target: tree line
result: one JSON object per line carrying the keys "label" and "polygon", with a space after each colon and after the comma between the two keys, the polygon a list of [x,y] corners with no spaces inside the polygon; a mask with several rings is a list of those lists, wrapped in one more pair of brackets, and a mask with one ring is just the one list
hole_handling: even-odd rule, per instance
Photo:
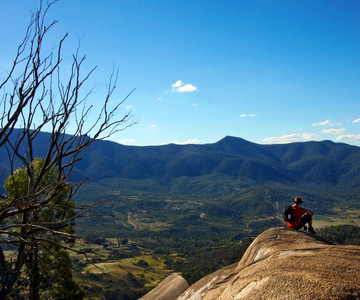
{"label": "tree line", "polygon": [[337,244],[348,245],[360,245],[360,228],[359,226],[351,225],[337,225],[339,226],[335,226],[325,227],[318,230],[318,235],[325,238],[330,241]]}

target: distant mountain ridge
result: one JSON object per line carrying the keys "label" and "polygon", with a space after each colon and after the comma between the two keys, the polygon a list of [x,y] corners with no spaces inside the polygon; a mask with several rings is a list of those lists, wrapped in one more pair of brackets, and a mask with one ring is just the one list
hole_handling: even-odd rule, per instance
{"label": "distant mountain ridge", "polygon": [[172,144],[160,146],[125,146],[113,142],[103,141],[94,143],[84,158],[77,166],[77,172],[94,180],[99,180],[111,177],[120,177],[134,179],[156,178],[166,181],[181,177],[193,177],[217,173],[229,175],[238,178],[249,178],[256,181],[275,181],[275,182],[328,184],[334,187],[359,189],[358,184],[360,180],[360,147],[328,141],[270,145],[261,145],[249,142],[240,138],[228,136],[214,144],[194,145],[180,145]]}
{"label": "distant mountain ridge", "polygon": [[[150,178],[166,183],[181,177],[193,178],[199,176],[214,174],[223,174],[239,179],[248,179],[262,183],[270,181],[291,184],[323,184],[336,189],[351,189],[355,192],[360,190],[360,147],[328,141],[314,142],[305,142],[286,144],[264,145],[253,143],[237,137],[228,136],[212,144],[193,144],[183,145],[171,144],[159,146],[127,146],[108,141],[98,141],[93,144],[80,162],[75,167],[75,178],[89,177],[93,182],[114,177],[140,180]],[[41,133],[35,146],[35,152],[39,156],[45,155],[48,133]],[[7,166],[7,156],[4,149],[0,149],[0,168]]]}

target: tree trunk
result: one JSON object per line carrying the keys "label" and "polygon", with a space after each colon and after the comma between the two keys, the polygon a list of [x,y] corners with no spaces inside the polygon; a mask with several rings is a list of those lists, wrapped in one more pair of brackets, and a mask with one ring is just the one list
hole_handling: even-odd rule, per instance
{"label": "tree trunk", "polygon": [[40,286],[40,281],[39,270],[37,254],[33,253],[31,256],[31,263],[30,261],[31,271],[29,293],[29,300],[40,300],[40,292],[39,294]]}

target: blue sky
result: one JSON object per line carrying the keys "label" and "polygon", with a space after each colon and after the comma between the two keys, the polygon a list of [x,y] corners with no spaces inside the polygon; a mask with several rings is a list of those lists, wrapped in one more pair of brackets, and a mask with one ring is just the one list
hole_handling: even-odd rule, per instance
{"label": "blue sky", "polygon": [[[96,85],[96,93],[88,100],[97,105],[114,66],[119,69],[118,85],[113,101],[121,101],[133,88],[137,88],[124,105],[122,113],[131,110],[134,119],[139,123],[111,137],[111,140],[130,145],[158,145],[172,143],[213,143],[228,135],[239,137],[260,144],[269,144],[316,140],[329,140],[360,146],[360,1],[267,0],[229,1],[194,0],[190,1],[153,0],[149,1],[122,0],[110,1],[61,0],[52,7],[48,17],[49,22],[53,19],[60,21],[48,36],[55,41],[68,32],[63,54],[65,68],[81,37],[81,53],[87,55],[85,71],[98,66],[89,83]],[[0,71],[8,69],[17,46],[22,39],[29,20],[30,12],[38,8],[38,0],[0,0],[0,32],[1,36],[0,59]]]}

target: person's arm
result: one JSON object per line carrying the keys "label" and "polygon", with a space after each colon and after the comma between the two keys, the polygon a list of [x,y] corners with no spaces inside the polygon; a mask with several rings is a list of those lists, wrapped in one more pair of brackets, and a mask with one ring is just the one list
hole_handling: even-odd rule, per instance
{"label": "person's arm", "polygon": [[312,216],[315,214],[311,211],[307,210],[306,210],[305,214]]}

